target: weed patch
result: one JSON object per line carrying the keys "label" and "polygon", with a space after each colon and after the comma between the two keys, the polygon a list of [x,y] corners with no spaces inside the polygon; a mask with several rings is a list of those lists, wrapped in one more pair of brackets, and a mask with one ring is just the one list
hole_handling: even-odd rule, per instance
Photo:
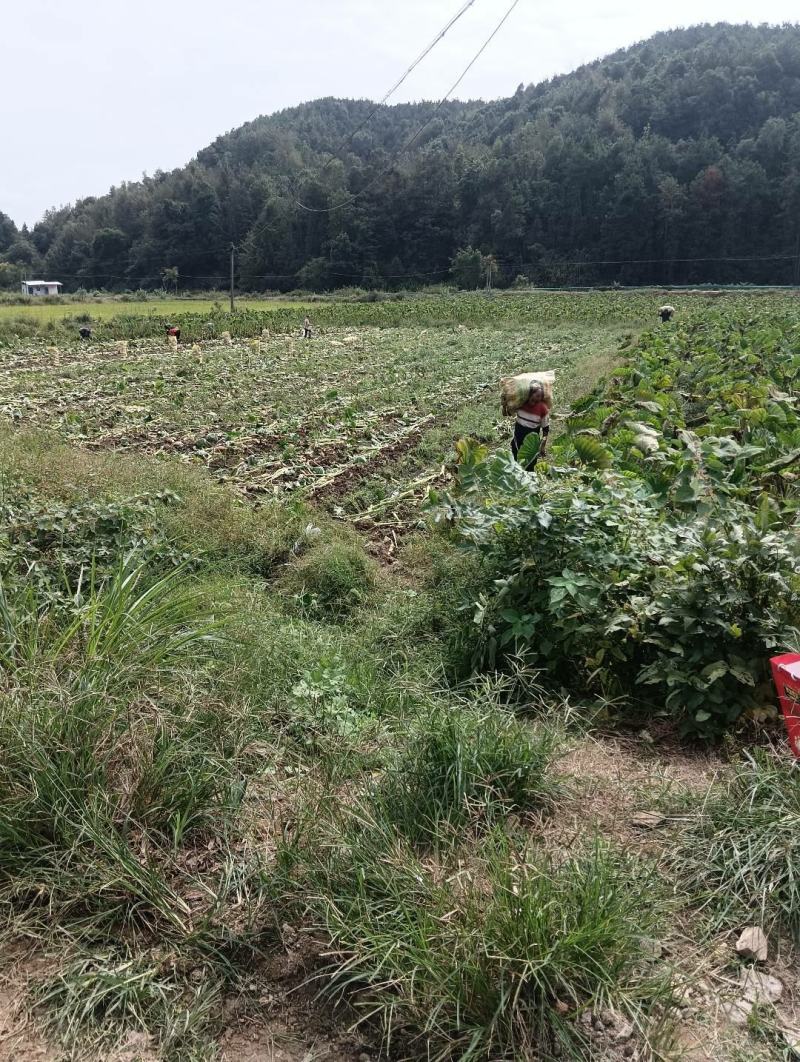
{"label": "weed patch", "polygon": [[494,706],[448,704],[434,707],[420,717],[404,741],[395,763],[388,766],[385,778],[373,794],[382,816],[412,842],[438,843],[452,840],[452,834],[469,824],[484,827],[503,821],[510,812],[549,808],[557,788],[548,773],[556,740],[554,734],[541,728],[535,730]]}
{"label": "weed patch", "polygon": [[655,894],[645,872],[601,845],[556,866],[544,856],[523,851],[499,833],[489,835],[468,865],[458,870],[431,866],[410,843],[364,804],[337,817],[331,833],[300,841],[281,852],[281,864],[294,904],[300,896],[313,926],[330,937],[335,959],[327,974],[334,988],[347,993],[372,1021],[381,1020],[385,1039],[404,1057],[417,1057],[422,1048],[431,1059],[551,1057],[585,1058],[591,1047],[591,1032],[579,1017],[598,1008],[612,1008],[632,1022],[643,1039],[648,1041],[648,1017],[666,997],[664,981],[655,977],[644,960],[641,940],[653,927]]}
{"label": "weed patch", "polygon": [[705,910],[717,924],[737,925],[742,917],[754,918],[766,928],[790,933],[796,942],[800,939],[800,769],[782,754],[771,750],[757,750],[744,756],[728,781],[714,784],[684,833],[676,867],[683,880],[691,881]]}

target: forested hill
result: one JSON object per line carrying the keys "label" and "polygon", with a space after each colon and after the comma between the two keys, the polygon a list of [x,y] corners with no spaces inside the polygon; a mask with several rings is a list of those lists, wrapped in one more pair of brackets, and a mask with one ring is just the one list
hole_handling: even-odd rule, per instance
{"label": "forested hill", "polygon": [[553,80],[519,89],[509,98],[493,102],[400,105],[376,108],[367,101],[320,100],[256,120],[217,139],[184,168],[144,179],[49,214],[29,232],[17,230],[0,214],[0,256],[76,287],[134,288],[160,286],[163,269],[177,266],[181,286],[198,289],[226,283],[229,243],[237,245],[237,282],[247,290],[351,286],[389,287],[446,280],[456,251],[469,246],[497,259],[497,284],[509,284],[521,273],[537,283],[793,282],[800,248],[800,26],[758,27],[720,25],[667,32]]}

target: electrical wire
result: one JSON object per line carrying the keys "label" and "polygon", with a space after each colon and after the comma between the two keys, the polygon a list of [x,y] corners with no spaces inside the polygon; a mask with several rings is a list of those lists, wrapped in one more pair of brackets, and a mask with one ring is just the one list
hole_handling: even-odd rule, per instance
{"label": "electrical wire", "polygon": [[[522,270],[547,268],[554,269],[566,266],[582,267],[603,266],[687,264],[715,263],[719,264],[776,261],[793,261],[796,257],[795,253],[767,255],[687,257],[627,259],[553,259],[542,262],[524,262],[517,258],[505,257],[494,257],[497,264]],[[58,273],[67,279],[88,280],[118,280],[131,282],[152,280],[153,275],[131,276],[124,274],[98,273]],[[378,273],[384,279],[422,279],[450,274],[451,270],[449,266],[427,271],[407,271],[400,273]],[[249,275],[252,280],[285,280],[300,279],[302,269],[292,273],[275,272]],[[227,274],[221,271],[219,273],[199,274],[179,273],[179,281],[196,280],[200,281],[221,279],[227,281]],[[363,276],[363,269],[355,272],[328,271],[328,276],[346,279],[357,279]]]}
{"label": "electrical wire", "polygon": [[[366,126],[410,75],[431,52],[449,31],[474,4],[477,0],[467,0],[455,14],[445,25],[431,42],[416,58],[397,81],[391,87],[357,127],[341,140],[339,144],[325,164],[321,167],[320,174],[324,173],[331,164],[338,159],[343,148],[351,144],[355,138]],[[275,230],[271,225],[265,223],[248,233],[248,238],[256,238],[264,232]],[[297,197],[291,192],[290,197],[299,205],[301,205]]]}
{"label": "electrical wire", "polygon": [[321,208],[314,208],[295,199],[296,206],[307,212],[318,214],[329,214],[350,205],[390,172],[402,153],[412,146],[431,123],[452,94],[459,86],[480,57],[498,33],[521,0],[512,0],[511,4],[493,30],[485,40],[456,80],[435,106],[430,116],[402,146],[395,154],[387,167],[357,192],[344,201],[331,207]]}
{"label": "electrical wire", "polygon": [[360,124],[350,133],[344,137],[329,159],[322,168],[321,173],[336,159],[344,146],[351,144],[354,139],[366,126],[410,75],[445,36],[456,23],[477,0],[467,0],[427,47],[422,51],[390,89],[383,96]]}

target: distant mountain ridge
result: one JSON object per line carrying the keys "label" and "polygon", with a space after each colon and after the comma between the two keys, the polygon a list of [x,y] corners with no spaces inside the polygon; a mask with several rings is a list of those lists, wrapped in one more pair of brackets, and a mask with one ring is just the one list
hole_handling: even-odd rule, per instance
{"label": "distant mountain ridge", "polygon": [[496,258],[500,285],[522,274],[537,283],[796,282],[800,251],[800,28],[717,24],[667,32],[495,102],[420,103],[378,107],[366,100],[321,99],[257,119],[219,137],[185,167],[112,189],[109,194],[48,213],[28,234],[0,214],[0,261],[21,264],[63,281],[67,290],[81,286],[117,289],[158,286],[163,268],[177,267],[182,287],[216,287],[227,278],[229,245],[237,246],[237,283],[250,290],[414,285],[446,279],[456,250],[470,245]]}

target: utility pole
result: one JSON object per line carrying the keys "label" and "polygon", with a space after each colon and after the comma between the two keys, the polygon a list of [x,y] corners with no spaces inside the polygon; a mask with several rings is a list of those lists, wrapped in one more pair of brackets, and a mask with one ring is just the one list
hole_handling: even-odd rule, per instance
{"label": "utility pole", "polygon": [[230,245],[230,312],[233,313],[235,308],[234,303],[234,264],[235,246],[232,242]]}
{"label": "utility pole", "polygon": [[493,255],[487,256],[485,261],[486,265],[486,291],[491,293],[492,287],[492,276],[495,265],[495,260]]}

